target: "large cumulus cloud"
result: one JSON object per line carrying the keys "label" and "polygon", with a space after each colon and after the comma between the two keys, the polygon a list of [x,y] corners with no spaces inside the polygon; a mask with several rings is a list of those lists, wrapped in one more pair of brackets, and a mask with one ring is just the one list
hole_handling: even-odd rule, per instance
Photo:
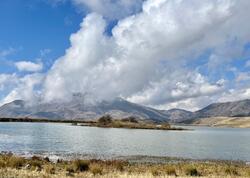
{"label": "large cumulus cloud", "polygon": [[[223,75],[215,74],[214,71],[225,72],[226,67],[222,67],[241,56],[245,45],[250,39],[250,26],[247,22],[249,15],[250,2],[246,0],[170,0],[147,0],[140,7],[141,11],[133,15],[123,18],[126,15],[130,14],[132,8],[135,4],[130,1],[95,1],[73,0],[78,4],[87,4],[94,12],[86,16],[81,24],[79,31],[70,36],[71,47],[67,49],[65,55],[58,59],[46,75],[41,92],[42,99],[47,102],[57,100],[71,99],[72,93],[82,93],[91,95],[96,100],[111,99],[118,96],[123,97],[131,101],[161,108],[181,107],[194,110],[211,102],[222,100],[224,96],[232,95],[231,85]],[[121,17],[114,12],[109,14],[118,15],[118,24],[113,28],[111,36],[105,33],[108,23],[105,19],[109,16],[100,6],[107,8],[127,6]],[[212,51],[206,63],[201,66],[199,56],[208,50]],[[207,74],[203,73],[200,68],[206,66]],[[136,1],[136,7],[140,4],[144,1]],[[246,90],[249,86],[244,86]]]}

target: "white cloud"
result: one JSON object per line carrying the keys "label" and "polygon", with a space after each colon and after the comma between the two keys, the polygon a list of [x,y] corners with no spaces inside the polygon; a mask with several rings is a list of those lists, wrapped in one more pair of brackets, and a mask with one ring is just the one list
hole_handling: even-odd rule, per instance
{"label": "white cloud", "polygon": [[[9,91],[7,95],[3,98],[0,101],[0,105],[11,102],[14,100],[21,99],[31,102],[29,103],[31,104],[39,99],[40,95],[39,91],[35,91],[35,87],[40,85],[43,81],[45,75],[36,73],[37,74],[30,74],[23,77],[19,77],[15,74],[10,75],[6,74],[1,74],[0,77],[0,92]],[[2,89],[1,91],[1,87],[2,85]]]}
{"label": "white cloud", "polygon": [[250,72],[239,72],[237,75],[236,81],[238,82],[245,81],[250,81]]}
{"label": "white cloud", "polygon": [[223,93],[222,94],[219,98],[218,101],[223,102],[228,102],[232,101],[239,100],[249,99],[250,97],[250,86],[245,86],[247,87],[239,88],[231,89]]}
{"label": "white cloud", "polygon": [[16,74],[0,74],[0,92],[4,91],[5,90],[9,87],[15,85],[17,81],[17,78]]}
{"label": "white cloud", "polygon": [[[124,97],[136,102],[145,104],[160,105],[166,103],[175,102],[184,98],[197,98],[202,95],[207,96],[220,92],[224,86],[212,83],[198,72],[188,68],[183,68],[182,64],[190,62],[186,59],[201,53],[208,48],[215,48],[219,45],[224,45],[231,36],[223,31],[229,23],[235,24],[230,21],[235,5],[231,1],[227,0],[222,1],[212,0],[199,1],[193,0],[189,1],[161,0],[149,0],[143,4],[143,12],[119,21],[118,25],[113,30],[113,37],[105,36],[106,21],[99,15],[95,14],[91,14],[86,17],[81,25],[81,29],[70,37],[71,46],[67,51],[65,55],[58,60],[52,68],[46,79],[44,93],[45,99],[50,100],[64,98],[69,98],[73,92],[80,92],[93,93],[99,99],[106,99],[118,96]],[[232,33],[232,38],[239,34]]]}
{"label": "white cloud", "polygon": [[87,9],[84,7],[87,7],[90,11],[91,12],[95,12],[100,14],[110,19],[119,19],[128,15],[131,15],[132,13],[140,11],[142,3],[144,0],[101,0],[72,0],[75,5],[79,7],[80,6],[82,7],[80,8]]}
{"label": "white cloud", "polygon": [[42,70],[43,69],[43,65],[40,61],[40,63],[35,63],[28,61],[18,61],[20,62],[16,62],[15,65],[19,71],[35,72],[38,72]]}
{"label": "white cloud", "polygon": [[[228,91],[227,81],[219,74],[216,80],[211,79],[209,75],[205,75],[194,67],[187,65],[192,62],[196,63],[197,57],[209,49],[214,50],[207,64],[210,73],[219,69],[223,72],[226,65],[240,56],[245,44],[250,41],[250,24],[246,23],[250,14],[250,2],[246,0],[160,0],[148,0],[143,3],[142,12],[122,19],[121,18],[131,13],[131,9],[139,7],[142,1],[109,1],[95,0],[91,1],[79,0],[74,0],[76,4],[87,6],[93,11],[98,12],[87,15],[81,24],[79,31],[71,35],[70,39],[71,47],[66,50],[66,54],[56,61],[46,76],[42,91],[42,96],[45,101],[68,99],[76,92],[89,93],[97,99],[108,99],[120,96],[135,102],[161,108],[180,107],[194,110],[212,102],[220,101],[224,95],[230,97],[234,92]],[[112,31],[112,37],[105,34],[107,23],[104,18],[113,18],[121,19]],[[244,89],[231,86],[239,92]],[[15,89],[10,96],[15,96]],[[121,16],[117,13],[121,11]]]}

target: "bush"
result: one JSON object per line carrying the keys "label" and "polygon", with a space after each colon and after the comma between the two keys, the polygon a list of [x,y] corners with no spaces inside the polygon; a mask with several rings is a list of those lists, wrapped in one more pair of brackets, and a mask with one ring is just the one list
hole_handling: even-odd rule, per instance
{"label": "bush", "polygon": [[67,167],[66,165],[66,170],[69,174],[73,174],[75,171],[73,166],[72,165],[68,165]]}
{"label": "bush", "polygon": [[50,159],[47,157],[46,156],[43,160],[46,162],[50,162]]}
{"label": "bush", "polygon": [[103,171],[103,168],[98,164],[93,164],[90,166],[90,170],[92,174],[93,172],[93,175],[102,175]]}
{"label": "bush", "polygon": [[40,157],[36,156],[32,156],[31,160],[41,161],[40,160],[42,159]]}
{"label": "bush", "polygon": [[46,173],[49,174],[55,174],[55,170],[54,166],[50,165],[46,165],[48,166],[44,166],[46,167],[44,168]]}
{"label": "bush", "polygon": [[5,168],[6,166],[5,162],[2,160],[0,160],[0,168]]}
{"label": "bush", "polygon": [[137,117],[131,116],[130,117],[122,119],[122,120],[120,121],[125,122],[138,123],[137,119],[135,118]]}
{"label": "bush", "polygon": [[89,162],[88,161],[80,160],[76,160],[76,162],[75,160],[73,164],[74,166],[74,170],[76,171],[85,172],[83,171],[88,171],[89,169]]}
{"label": "bush", "polygon": [[192,167],[188,167],[187,169],[186,167],[185,174],[188,176],[200,176],[200,175],[197,169]]}
{"label": "bush", "polygon": [[163,125],[162,123],[162,128],[166,128],[167,129],[171,128],[171,125],[168,123],[164,123]]}
{"label": "bush", "polygon": [[238,173],[236,169],[237,168],[232,167],[228,167],[225,169],[225,173],[228,175],[235,175],[233,176],[238,175]]}
{"label": "bush", "polygon": [[152,175],[155,176],[160,176],[160,173],[157,168],[152,168],[151,171]]}
{"label": "bush", "polygon": [[19,169],[25,164],[25,159],[24,158],[20,158],[12,156],[8,161],[8,166],[12,168]]}
{"label": "bush", "polygon": [[115,165],[116,169],[120,171],[124,171],[124,165],[126,164],[120,161],[117,161]]}
{"label": "bush", "polygon": [[112,123],[112,117],[109,115],[106,115],[102,116],[100,119],[99,117],[98,123],[102,124],[103,125],[107,125],[111,123]]}
{"label": "bush", "polygon": [[41,161],[37,160],[32,160],[31,162],[30,160],[30,165],[34,168],[42,169],[40,168],[42,168],[42,165]]}
{"label": "bush", "polygon": [[176,174],[177,176],[176,171],[174,167],[167,167],[166,166],[165,171],[167,175],[176,176]]}
{"label": "bush", "polygon": [[115,160],[108,160],[110,161],[106,161],[105,164],[112,167],[117,170],[120,171],[124,171],[124,166],[128,165],[128,162],[127,161]]}

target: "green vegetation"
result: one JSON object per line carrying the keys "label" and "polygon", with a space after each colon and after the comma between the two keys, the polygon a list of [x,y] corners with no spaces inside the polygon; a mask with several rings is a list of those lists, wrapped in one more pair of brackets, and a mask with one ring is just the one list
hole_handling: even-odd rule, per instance
{"label": "green vegetation", "polygon": [[164,163],[139,163],[116,160],[109,160],[105,161],[101,160],[85,160],[63,161],[58,160],[57,163],[50,162],[47,158],[41,158],[35,157],[27,159],[25,158],[15,156],[11,154],[0,154],[0,178],[19,177],[28,177],[32,178],[45,177],[47,178],[52,177],[58,178],[73,177],[122,177],[126,178],[129,177],[133,178],[136,177],[195,177],[244,177],[250,177],[250,166],[240,162],[207,161],[194,161],[190,162],[186,161],[171,161]]}
{"label": "green vegetation", "polygon": [[109,115],[105,115],[98,119],[98,121],[94,123],[92,123],[88,126],[100,127],[107,128],[120,128],[139,129],[145,129],[164,130],[184,130],[181,128],[172,128],[169,123],[164,123],[158,124],[151,122],[140,121],[135,118],[136,117],[131,117],[120,119],[114,119]]}
{"label": "green vegetation", "polygon": [[164,130],[187,130],[182,128],[177,128],[171,127],[171,125],[170,124],[166,122],[162,123],[156,123],[147,121],[137,120],[137,118],[131,116],[131,117],[119,119],[114,119],[109,115],[105,115],[101,117],[96,121],[92,121],[74,120],[53,120],[41,119],[21,118],[0,118],[0,122],[27,122],[48,123],[71,123],[73,127],[74,126],[87,126],[92,127],[113,128],[118,128],[139,129],[145,129]]}

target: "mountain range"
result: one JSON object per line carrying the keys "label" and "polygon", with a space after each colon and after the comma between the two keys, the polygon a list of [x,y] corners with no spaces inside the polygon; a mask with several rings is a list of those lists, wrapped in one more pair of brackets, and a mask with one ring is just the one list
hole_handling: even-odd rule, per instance
{"label": "mountain range", "polygon": [[80,100],[79,98],[66,102],[39,103],[30,105],[30,104],[22,100],[16,100],[10,103],[8,103],[0,107],[0,118],[28,118],[51,119],[51,120],[55,119],[70,120],[68,119],[77,120],[86,120],[97,119],[103,115],[108,114],[115,118],[123,118],[131,116],[134,116],[141,120],[145,120],[157,122],[171,122],[173,123],[186,122],[186,123],[197,120],[201,118],[218,117],[237,117],[250,116],[250,100],[245,100],[233,102],[219,103],[215,103],[195,112],[192,112],[180,109],[163,110],[159,110],[130,102],[121,98],[116,98],[110,101],[90,102],[86,102],[80,96]]}

